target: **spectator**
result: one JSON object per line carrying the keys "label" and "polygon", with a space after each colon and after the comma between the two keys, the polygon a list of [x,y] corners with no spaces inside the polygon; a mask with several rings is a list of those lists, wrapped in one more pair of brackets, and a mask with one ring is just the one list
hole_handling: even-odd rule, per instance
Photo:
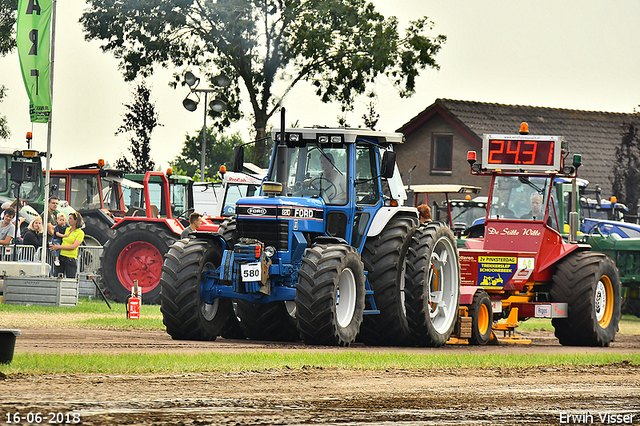
{"label": "spectator", "polygon": [[[50,243],[58,245],[62,243],[62,239],[65,235],[67,230],[69,227],[64,213],[58,213],[57,220],[57,224],[54,230],[54,234],[52,239]],[[53,254],[55,258],[54,263],[55,266],[60,266],[59,255],[60,255],[59,251],[54,251]]]}
{"label": "spectator", "polygon": [[419,218],[422,223],[430,222],[431,220],[431,211],[430,207],[426,204],[422,204],[417,207],[419,214]]}
{"label": "spectator", "polygon": [[29,225],[27,230],[24,235],[23,242],[24,245],[30,245],[36,248],[42,247],[42,236],[43,232],[42,219],[40,216],[36,216]]}
{"label": "spectator", "polygon": [[0,225],[0,245],[10,245],[15,234],[15,226],[11,223],[15,216],[15,210],[9,206],[4,212],[4,217]]}
{"label": "spectator", "polygon": [[60,266],[55,266],[55,272],[57,276],[63,274],[69,278],[76,278],[77,266],[78,248],[84,239],[84,232],[81,228],[83,224],[81,215],[77,212],[73,212],[68,217],[69,228],[62,240],[62,245],[51,244],[50,250],[60,250]]}
{"label": "spectator", "polygon": [[[3,203],[1,207],[3,211],[0,215],[0,222],[4,217],[4,211],[8,209],[8,208],[12,208],[16,213],[19,218],[17,228],[17,234],[14,236],[18,238],[18,243],[22,242],[21,229],[25,221],[25,217],[20,217],[20,212],[17,208],[17,199],[11,203],[7,202]],[[15,216],[11,223],[16,227],[16,218]]]}
{"label": "spectator", "polygon": [[[57,224],[57,215],[58,213],[57,208],[59,203],[59,199],[55,196],[50,196],[48,204],[48,214],[47,233],[50,237],[54,237],[54,229]],[[41,216],[44,217],[44,211]]]}
{"label": "spectator", "polygon": [[202,224],[202,214],[196,212],[192,212],[189,218],[190,225],[184,229],[181,235],[181,238],[188,238],[192,234],[198,229],[199,229]]}

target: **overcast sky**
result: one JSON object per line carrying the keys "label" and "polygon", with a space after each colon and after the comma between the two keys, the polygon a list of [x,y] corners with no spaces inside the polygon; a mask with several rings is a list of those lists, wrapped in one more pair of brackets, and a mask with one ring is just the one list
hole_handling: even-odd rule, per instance
{"label": "overcast sky", "polygon": [[[615,112],[632,112],[640,103],[640,0],[597,1],[593,0],[498,0],[373,0],[379,11],[385,16],[396,15],[403,29],[409,20],[426,15],[436,23],[433,35],[444,34],[449,38],[436,59],[442,69],[424,71],[418,81],[416,95],[402,100],[388,82],[381,79],[377,84],[379,121],[377,130],[394,131],[439,98]],[[63,168],[104,158],[112,164],[129,146],[126,135],[113,136],[122,123],[123,103],[132,102],[132,86],[123,82],[115,58],[100,51],[98,42],[85,42],[78,20],[85,6],[79,1],[57,1],[57,23],[52,138],[52,168]],[[163,169],[180,152],[186,133],[195,135],[203,123],[202,105],[193,113],[186,111],[181,103],[188,91],[184,88],[173,90],[167,86],[173,70],[162,70],[149,80],[162,127],[153,132],[151,156]],[[22,81],[17,54],[0,58],[0,83],[8,87],[8,97],[0,105],[0,114],[7,117],[12,136],[0,146],[25,148],[25,132],[32,130],[28,112],[28,100]],[[300,125],[336,125],[340,105],[323,105],[309,89],[301,86],[293,90],[283,102],[288,111],[287,122],[299,121]],[[47,124],[34,124],[34,149],[46,150]],[[367,99],[361,99],[347,119],[352,126],[361,125]],[[248,138],[249,120],[233,126]],[[279,125],[278,117],[273,117],[271,124]]]}

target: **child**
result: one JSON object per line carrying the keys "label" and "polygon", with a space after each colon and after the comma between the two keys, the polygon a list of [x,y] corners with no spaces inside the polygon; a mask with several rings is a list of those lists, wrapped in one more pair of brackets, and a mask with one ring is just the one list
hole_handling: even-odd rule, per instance
{"label": "child", "polygon": [[[62,239],[65,235],[66,232],[69,227],[64,213],[59,213],[57,217],[57,224],[54,229],[54,235],[51,241],[52,245],[59,245],[62,243]],[[55,257],[54,264],[56,266],[60,266],[59,256],[60,254],[60,250],[57,250],[53,253]]]}

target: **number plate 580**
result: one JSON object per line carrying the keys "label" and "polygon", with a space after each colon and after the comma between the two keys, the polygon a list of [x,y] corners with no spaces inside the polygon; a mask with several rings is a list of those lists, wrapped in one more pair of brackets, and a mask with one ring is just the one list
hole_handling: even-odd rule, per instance
{"label": "number plate 580", "polygon": [[248,264],[240,264],[240,270],[243,283],[245,282],[261,281],[261,263],[250,263]]}

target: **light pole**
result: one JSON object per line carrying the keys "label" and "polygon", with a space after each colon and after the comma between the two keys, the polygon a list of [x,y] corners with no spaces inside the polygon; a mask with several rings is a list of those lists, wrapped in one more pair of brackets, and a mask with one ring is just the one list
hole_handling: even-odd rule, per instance
{"label": "light pole", "polygon": [[[190,92],[183,101],[183,106],[189,111],[194,112],[197,108],[200,98],[199,93],[204,93],[204,122],[202,132],[201,163],[200,161],[201,175],[201,181],[205,182],[205,163],[206,141],[207,106],[217,113],[225,111],[228,105],[223,100],[217,99],[213,100],[207,105],[208,94],[217,91],[217,88],[197,88],[201,79],[196,77],[190,71],[186,71],[184,78],[184,82],[190,87]],[[220,74],[213,79],[213,84],[221,89],[230,85],[230,80],[227,76]],[[196,102],[188,97],[193,93],[197,99]]]}

